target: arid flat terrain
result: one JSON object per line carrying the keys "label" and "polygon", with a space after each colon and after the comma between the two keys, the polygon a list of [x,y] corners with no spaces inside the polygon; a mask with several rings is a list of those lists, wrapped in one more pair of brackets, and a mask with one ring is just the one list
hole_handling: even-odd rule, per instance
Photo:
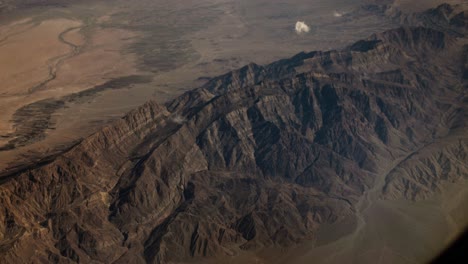
{"label": "arid flat terrain", "polygon": [[[464,1],[348,0],[321,1],[237,0],[166,1],[8,0],[0,2],[0,219],[0,259],[7,263],[197,263],[297,264],[316,263],[424,263],[435,257],[468,226],[468,114],[468,4]],[[294,30],[297,21],[303,30]]]}
{"label": "arid flat terrain", "polygon": [[[138,0],[130,2],[122,1],[6,1],[0,20],[0,111],[0,171],[17,167],[61,150],[95,131],[104,124],[115,119],[151,98],[163,102],[187,90],[203,84],[208,78],[224,73],[252,62],[264,64],[305,51],[341,48],[355,40],[392,27],[392,22],[383,16],[362,10],[361,6],[365,2],[344,0],[324,1],[259,1],[206,0],[188,3],[184,1],[154,1]],[[307,23],[312,30],[307,34],[297,35],[294,31],[294,23],[299,20]]]}

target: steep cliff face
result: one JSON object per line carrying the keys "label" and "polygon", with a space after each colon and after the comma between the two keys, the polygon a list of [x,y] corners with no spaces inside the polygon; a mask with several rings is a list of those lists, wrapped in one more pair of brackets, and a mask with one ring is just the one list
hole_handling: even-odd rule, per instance
{"label": "steep cliff face", "polygon": [[322,224],[338,222],[355,214],[357,201],[376,181],[388,164],[401,159],[391,172],[385,175],[382,198],[422,199],[429,196],[445,182],[467,178],[467,140],[465,131],[467,47],[465,39],[459,35],[425,27],[393,29],[358,42],[341,51],[303,53],[267,66],[250,65],[212,80],[205,86],[187,93],[165,105],[149,102],[48,163],[10,175],[0,184],[0,256],[6,262],[165,263],[207,256],[232,256],[239,252],[269,247],[287,247],[307,240],[314,241],[317,228]]}

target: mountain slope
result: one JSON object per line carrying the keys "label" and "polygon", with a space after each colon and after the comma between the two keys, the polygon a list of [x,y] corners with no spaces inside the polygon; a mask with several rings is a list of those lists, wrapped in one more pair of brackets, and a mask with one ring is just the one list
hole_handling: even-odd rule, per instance
{"label": "mountain slope", "polygon": [[379,34],[358,42],[341,51],[301,53],[292,58],[263,66],[253,64],[214,79],[205,86],[187,93],[165,105],[149,102],[46,164],[10,175],[0,186],[0,254],[7,263],[29,262],[164,263],[193,260],[199,257],[232,256],[265,248],[288,247],[307,241],[316,241],[318,227],[355,217],[359,228],[359,213],[375,194],[382,199],[425,199],[449,181],[461,182],[467,179],[466,94],[467,40],[458,34],[428,27],[404,27]]}

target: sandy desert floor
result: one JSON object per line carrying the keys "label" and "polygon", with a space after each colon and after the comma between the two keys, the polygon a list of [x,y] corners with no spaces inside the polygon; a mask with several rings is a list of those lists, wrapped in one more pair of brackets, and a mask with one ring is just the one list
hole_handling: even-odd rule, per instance
{"label": "sandy desert floor", "polygon": [[[162,1],[139,0],[131,1],[117,0],[113,1],[78,1],[61,5],[29,5],[17,7],[7,14],[1,12],[0,21],[0,177],[31,162],[37,161],[66,149],[82,138],[148,100],[153,99],[162,103],[192,88],[202,85],[206,79],[226,72],[252,62],[265,64],[303,51],[337,49],[370,35],[395,26],[389,19],[359,8],[365,1],[345,0],[292,0],[287,2],[278,0],[238,0]],[[350,260],[380,259],[380,263],[413,263],[433,252],[441,245],[432,241],[451,241],[458,222],[466,222],[468,218],[460,208],[468,203],[468,190],[458,186],[447,186],[447,191],[429,201],[414,203],[373,199],[362,208],[361,217],[367,224],[361,227],[359,221],[353,218],[333,226],[324,226],[313,244],[282,252],[283,257],[272,260],[271,255],[279,256],[278,251],[257,252],[231,259],[231,263],[310,263],[311,259],[322,261],[317,263],[346,263]],[[297,35],[294,31],[295,21],[304,21],[312,28],[308,34]],[[411,251],[411,243],[424,243],[419,252]],[[403,233],[408,233],[407,244],[396,245]],[[413,6],[411,1],[401,0],[400,4],[416,9],[422,6]],[[443,1],[425,1],[429,5]],[[407,226],[413,226],[415,230],[407,232]],[[459,193],[455,197],[447,193]],[[211,263],[221,263],[218,259]]]}
{"label": "sandy desert floor", "polygon": [[[318,232],[316,240],[303,244],[298,247],[286,249],[282,248],[262,250],[258,252],[238,252],[238,256],[227,259],[214,259],[207,261],[193,262],[199,264],[204,263],[213,264],[217,263],[230,264],[238,263],[257,264],[305,264],[314,263],[323,264],[364,263],[391,264],[395,263],[410,264],[428,263],[434,256],[435,252],[439,252],[455,240],[468,221],[468,213],[464,209],[468,203],[468,181],[462,181],[455,183],[447,183],[442,192],[428,200],[416,202],[405,200],[395,200],[371,199],[361,212],[362,216],[361,220],[351,217],[343,221],[327,226],[322,226]],[[359,221],[363,221],[360,226]]]}
{"label": "sandy desert floor", "polygon": [[[76,1],[71,4],[54,5],[32,4],[18,7],[0,18],[0,171],[6,173],[32,161],[36,161],[63,149],[95,131],[104,124],[117,118],[151,98],[163,103],[189,89],[202,85],[206,79],[226,72],[252,62],[264,64],[305,51],[340,48],[376,32],[392,27],[391,23],[382,16],[365,12],[359,8],[363,2],[350,0],[318,1],[293,0],[286,3],[278,0],[266,1],[203,0],[188,4],[184,1],[159,1],[140,0],[131,2],[125,1]],[[310,34],[296,35],[294,25],[297,20],[305,21],[311,28]]]}

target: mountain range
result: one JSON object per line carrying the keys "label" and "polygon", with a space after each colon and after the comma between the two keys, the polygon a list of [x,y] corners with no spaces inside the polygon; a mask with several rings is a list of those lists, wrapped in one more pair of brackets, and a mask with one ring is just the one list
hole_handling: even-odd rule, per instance
{"label": "mountain range", "polygon": [[[341,50],[305,52],[264,66],[252,64],[212,79],[205,85],[164,104],[150,101],[62,153],[9,175],[0,178],[0,256],[6,263],[184,263],[216,258],[224,260],[267,251],[269,256],[259,254],[249,259],[273,264],[286,251],[305,243],[315,248],[322,244],[317,237],[324,226],[346,222],[350,224],[341,236],[359,237],[369,220],[368,213],[376,201],[405,201],[409,203],[427,201],[453,184],[465,190],[468,185],[467,87],[468,81],[468,13],[459,7],[445,4],[422,13],[407,15],[392,9],[384,11],[402,23],[402,27],[373,35]],[[460,212],[452,219],[460,232],[468,223],[468,215]],[[421,253],[413,259],[424,262],[429,257]],[[466,196],[457,209],[466,208]]]}

